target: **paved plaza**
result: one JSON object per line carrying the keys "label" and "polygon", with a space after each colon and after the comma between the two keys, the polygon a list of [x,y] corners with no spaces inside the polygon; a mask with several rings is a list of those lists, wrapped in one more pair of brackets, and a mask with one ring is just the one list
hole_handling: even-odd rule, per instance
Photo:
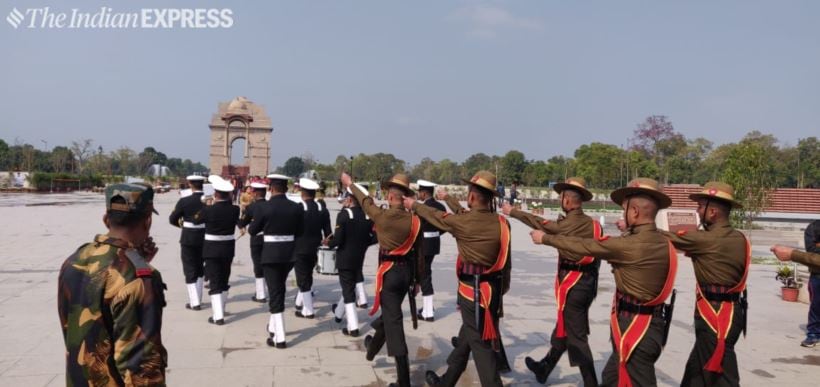
{"label": "paved plaza", "polygon": [[[179,195],[174,191],[157,196],[157,208],[161,215],[154,218],[152,232],[160,250],[153,263],[161,272],[168,288],[162,335],[169,354],[168,383],[173,386],[383,386],[395,380],[395,368],[384,351],[372,362],[366,362],[362,336],[371,332],[366,311],[358,311],[363,328],[360,338],[343,336],[329,309],[340,298],[338,277],[316,275],[316,319],[308,321],[293,316],[294,280],[290,278],[286,308],[287,350],[270,348],[266,344],[267,306],[252,302],[253,281],[247,236],[239,240],[232,273],[227,325],[216,326],[206,323],[211,311],[206,300],[205,309],[196,312],[184,309],[186,294],[179,255],[179,230],[168,224],[167,217]],[[104,208],[102,195],[78,194],[72,195],[0,196],[0,365],[0,386],[64,386],[64,349],[56,307],[57,277],[61,263],[78,246],[105,230],[101,220]],[[808,349],[798,346],[804,335],[808,307],[804,304],[781,302],[779,284],[774,278],[774,266],[754,264],[749,275],[750,312],[749,333],[736,347],[743,386],[816,386],[820,371],[820,349]],[[553,287],[557,256],[555,249],[531,244],[527,227],[513,220],[512,286],[504,301],[505,315],[500,328],[513,371],[501,377],[508,385],[538,385],[524,364],[525,356],[543,357],[555,319]],[[405,329],[409,341],[412,385],[423,385],[425,370],[444,371],[451,336],[456,335],[461,321],[455,305],[455,240],[447,234],[442,239],[442,253],[434,262],[434,282],[436,289],[436,322],[419,322],[419,329],[413,331],[405,302]],[[656,367],[659,385],[678,385],[693,342],[694,277],[691,262],[681,254],[676,287],[678,294],[674,320],[667,346]],[[602,264],[598,296],[590,310],[590,343],[599,375],[611,351],[608,323],[614,282],[608,265]],[[752,233],[753,256],[769,258],[768,247],[774,243],[802,246],[802,232],[757,230]],[[565,355],[547,382],[553,385],[577,385],[582,382],[576,368],[571,368]],[[376,249],[370,248],[365,264],[366,287],[372,304]],[[459,385],[479,385],[472,361]],[[339,207],[332,198],[328,203],[334,221]],[[611,235],[617,235],[609,217],[605,231]]]}

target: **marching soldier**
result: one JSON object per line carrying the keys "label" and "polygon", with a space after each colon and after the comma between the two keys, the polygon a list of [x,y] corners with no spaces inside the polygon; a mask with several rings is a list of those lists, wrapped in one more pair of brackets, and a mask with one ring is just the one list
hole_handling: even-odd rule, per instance
{"label": "marching soldier", "polygon": [[[597,292],[597,280],[600,261],[592,256],[583,256],[559,249],[558,267],[554,286],[557,309],[557,322],[551,336],[551,349],[540,362],[529,357],[525,358],[527,367],[535,374],[538,382],[543,384],[565,351],[569,351],[570,365],[579,366],[585,386],[598,386],[592,354],[588,342],[589,329],[588,312]],[[585,179],[578,177],[571,177],[563,183],[554,184],[554,190],[560,194],[561,207],[566,215],[553,222],[517,209],[506,203],[502,207],[504,214],[509,215],[521,221],[535,230],[540,230],[548,234],[600,239],[603,235],[601,225],[583,212],[583,202],[591,200],[594,195],[585,187]]]}
{"label": "marching soldier", "polygon": [[203,257],[205,261],[205,267],[210,283],[209,292],[213,314],[208,320],[211,324],[223,325],[228,297],[230,271],[235,252],[235,238],[234,234],[240,213],[239,207],[233,204],[231,197],[234,187],[231,183],[216,175],[210,175],[209,181],[214,187],[214,203],[203,208],[194,218],[194,224],[205,224],[205,233],[203,249]]}
{"label": "marching soldier", "polygon": [[336,261],[342,293],[342,297],[338,303],[331,306],[336,322],[341,322],[342,317],[346,316],[347,326],[342,330],[343,334],[355,337],[359,335],[355,288],[357,275],[361,271],[367,249],[374,241],[373,222],[367,218],[355,197],[348,192],[345,199],[345,208],[337,215],[335,231],[326,245],[331,248],[337,248]]}
{"label": "marching soldier", "polygon": [[433,371],[427,371],[426,382],[432,386],[454,386],[465,369],[472,353],[482,386],[501,386],[497,351],[501,351],[499,323],[503,295],[509,290],[511,265],[510,254],[510,227],[505,217],[495,213],[494,198],[497,194],[495,175],[487,171],[479,171],[467,182],[469,186],[468,203],[469,211],[462,211],[460,206],[454,199],[446,202],[457,214],[450,214],[416,202],[413,198],[405,198],[404,206],[413,211],[438,229],[451,233],[456,240],[459,253],[457,262],[458,288],[458,305],[461,311],[462,322],[455,348],[447,359],[448,369],[441,378]]}
{"label": "marching soldier", "polygon": [[[255,281],[255,294],[252,298],[252,301],[263,303],[267,302],[268,292],[265,282],[261,262],[261,257],[264,239],[262,233],[259,233],[250,235],[250,249]],[[241,230],[242,234],[246,232],[245,228],[252,222],[255,213],[260,213],[266,202],[265,196],[268,186],[260,182],[252,182],[250,186],[252,190],[253,197],[251,201],[245,209],[237,225]]]}
{"label": "marching soldier", "polygon": [[[419,313],[418,319],[431,322],[435,320],[434,311],[434,304],[433,300],[434,292],[432,280],[432,264],[434,257],[440,253],[440,236],[443,231],[437,228],[427,221],[422,218],[423,251],[425,256],[425,273],[423,282],[421,284],[421,289],[423,297],[423,306]],[[439,211],[446,212],[446,208],[434,198],[434,190],[437,184],[424,180],[418,180],[418,201]]]}
{"label": "marching soldier", "polygon": [[295,257],[294,269],[299,290],[295,304],[297,309],[295,313],[297,317],[313,319],[314,313],[312,295],[313,273],[318,257],[318,248],[324,239],[331,234],[329,210],[314,200],[319,184],[312,180],[303,177],[299,182],[301,193],[302,205],[304,212],[303,231],[296,241],[294,253]]}
{"label": "marching soldier", "polygon": [[59,276],[58,307],[66,349],[66,386],[90,385],[139,385],[164,386],[167,355],[161,339],[162,309],[165,305],[164,286],[159,271],[149,264],[158,250],[149,234],[152,222],[154,189],[145,184],[112,184],[105,190],[106,212],[103,221],[108,229],[107,235],[97,235],[91,243],[84,244],[63,263]]}
{"label": "marching soldier", "polygon": [[669,240],[656,228],[655,219],[658,210],[669,206],[672,200],[660,191],[654,179],[638,178],[631,181],[628,186],[612,192],[611,197],[614,202],[624,208],[624,218],[630,234],[620,237],[606,238],[600,241],[596,239],[547,234],[539,229],[530,232],[534,243],[549,245],[572,254],[565,257],[570,260],[591,256],[606,260],[612,265],[617,290],[614,299],[610,322],[613,347],[613,352],[603,371],[602,386],[656,385],[654,365],[662,351],[671,321],[671,312],[674,296],[670,305],[664,305],[672,290],[677,267],[676,250]]}
{"label": "marching soldier", "polygon": [[269,293],[268,303],[270,315],[267,329],[269,336],[266,344],[279,348],[286,348],[286,337],[283,314],[286,280],[294,264],[294,254],[295,238],[302,233],[303,225],[303,210],[301,206],[286,197],[288,177],[276,174],[266,176],[269,180],[271,197],[264,205],[254,212],[254,216],[248,228],[248,232],[253,235],[263,232],[263,243],[261,259],[262,268]]}
{"label": "marching soldier", "polygon": [[697,284],[694,328],[696,335],[696,341],[686,365],[681,386],[739,386],[739,375],[734,346],[746,325],[746,280],[751,258],[750,245],[745,236],[731,226],[729,216],[732,208],[743,208],[733,197],[733,186],[718,182],[707,182],[702,192],[689,195],[690,199],[698,203],[698,213],[704,231],[665,233],[675,246],[692,258]]}
{"label": "marching soldier", "polygon": [[182,228],[179,242],[182,262],[189,302],[186,304],[186,308],[200,311],[204,280],[204,262],[202,255],[205,231],[205,225],[193,223],[194,217],[204,206],[202,199],[203,195],[203,185],[205,178],[202,176],[193,175],[186,177],[191,190],[191,195],[179,199],[169,218],[171,225]]}
{"label": "marching soldier", "polygon": [[409,186],[409,180],[405,174],[396,174],[387,183],[389,208],[383,209],[375,205],[365,189],[357,184],[353,184],[350,176],[343,172],[341,179],[343,186],[349,187],[365,213],[372,219],[376,227],[379,246],[379,266],[376,276],[376,284],[374,304],[370,312],[371,317],[381,308],[383,313],[370,324],[376,330],[373,336],[368,335],[365,339],[367,350],[366,358],[372,361],[386,341],[388,356],[395,357],[398,386],[410,386],[408,354],[403,324],[402,303],[410,291],[411,316],[415,319],[415,302],[412,291],[418,270],[418,238],[421,228],[421,219],[402,208],[402,197],[414,195]]}

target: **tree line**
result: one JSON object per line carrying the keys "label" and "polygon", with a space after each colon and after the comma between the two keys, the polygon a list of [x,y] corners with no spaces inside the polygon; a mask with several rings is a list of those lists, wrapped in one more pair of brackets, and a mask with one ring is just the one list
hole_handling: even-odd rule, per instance
{"label": "tree line", "polygon": [[473,154],[461,163],[447,158],[437,161],[426,157],[413,166],[390,153],[360,154],[351,156],[339,155],[332,164],[319,163],[311,154],[290,157],[277,171],[291,177],[313,169],[321,180],[336,180],[341,171],[352,172],[356,178],[369,181],[377,181],[392,173],[407,172],[415,179],[426,179],[442,184],[460,184],[460,178],[469,177],[476,171],[483,169],[496,173],[499,179],[508,185],[513,182],[527,186],[547,186],[571,176],[583,176],[591,188],[610,190],[624,185],[631,179],[637,177],[655,178],[663,184],[702,184],[711,180],[722,180],[740,187],[752,186],[763,188],[785,187],[820,188],[820,143],[816,137],[802,138],[796,145],[782,144],[774,135],[751,131],[737,142],[717,146],[711,141],[702,137],[690,139],[675,130],[671,121],[666,116],[650,116],[637,125],[631,138],[624,144],[609,144],[597,142],[582,145],[574,150],[573,157],[553,156],[545,159],[529,158],[519,151],[511,150],[502,155]]}
{"label": "tree line", "polygon": [[171,176],[181,177],[196,173],[207,172],[208,168],[200,163],[185,159],[170,157],[152,147],[147,147],[138,152],[126,146],[106,152],[101,145],[95,146],[92,139],[85,139],[74,141],[68,146],[57,146],[47,150],[39,149],[31,144],[25,143],[15,140],[13,145],[9,145],[5,140],[0,139],[0,171],[23,171],[81,175],[85,176],[98,175],[140,176],[148,175],[148,170],[151,165],[158,164],[168,167],[171,172]]}

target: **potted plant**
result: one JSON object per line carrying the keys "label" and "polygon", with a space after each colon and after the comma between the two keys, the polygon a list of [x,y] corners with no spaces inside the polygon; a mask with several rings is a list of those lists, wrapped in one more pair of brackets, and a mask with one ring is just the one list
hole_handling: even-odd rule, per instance
{"label": "potted plant", "polygon": [[538,215],[542,215],[543,213],[543,208],[542,204],[538,202],[533,201],[528,204],[529,210],[530,208],[531,213]]}
{"label": "potted plant", "polygon": [[781,288],[782,292],[782,300],[790,302],[797,302],[799,291],[801,285],[796,279],[796,274],[790,265],[780,265],[776,273],[776,279],[780,281],[783,285]]}

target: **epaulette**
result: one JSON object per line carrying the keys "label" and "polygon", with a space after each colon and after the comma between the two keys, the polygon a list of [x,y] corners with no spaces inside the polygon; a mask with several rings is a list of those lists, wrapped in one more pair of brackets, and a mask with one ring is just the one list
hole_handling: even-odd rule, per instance
{"label": "epaulette", "polygon": [[544,220],[540,223],[543,225],[545,225],[551,222],[550,220]]}
{"label": "epaulette", "polygon": [[683,230],[679,230],[675,233],[679,236],[683,236],[687,234],[687,230],[685,230],[681,229]]}
{"label": "epaulette", "polygon": [[153,274],[153,270],[141,255],[134,249],[126,249],[125,254],[126,256],[135,268],[135,272],[138,277],[149,277]]}

